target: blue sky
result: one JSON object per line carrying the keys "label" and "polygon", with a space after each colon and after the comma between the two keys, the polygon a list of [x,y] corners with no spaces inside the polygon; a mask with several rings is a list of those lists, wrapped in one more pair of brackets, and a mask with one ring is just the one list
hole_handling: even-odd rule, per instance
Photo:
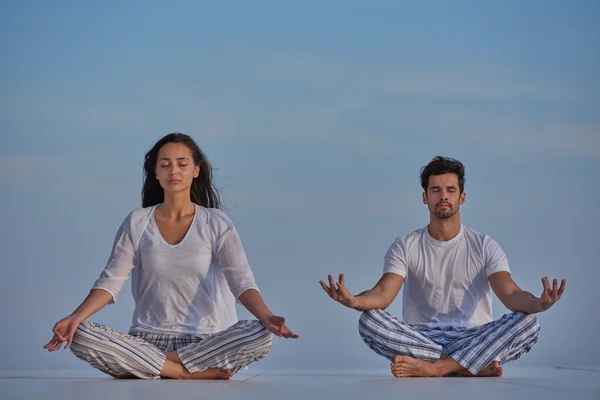
{"label": "blue sky", "polygon": [[[277,341],[271,355],[260,364],[268,368],[313,367],[386,367],[388,362],[371,353],[361,342],[356,329],[358,314],[329,301],[317,283],[329,273],[345,273],[349,287],[357,293],[372,286],[381,274],[384,253],[395,238],[426,225],[429,215],[420,201],[419,169],[437,154],[458,158],[466,164],[467,178],[463,223],[493,236],[506,251],[516,280],[522,287],[539,295],[542,275],[569,279],[565,296],[555,308],[540,316],[544,330],[539,343],[520,363],[595,364],[600,354],[594,338],[600,323],[592,298],[599,280],[597,239],[600,160],[600,55],[598,51],[600,6],[596,1],[414,2],[251,2],[139,2],[13,1],[0,4],[0,184],[2,239],[0,333],[3,338],[1,368],[75,368],[82,366],[69,352],[49,355],[42,350],[54,322],[75,309],[105,265],[116,229],[130,210],[139,206],[143,155],[162,135],[176,130],[192,135],[211,159],[228,213],[237,226],[263,294],[273,310],[287,317],[291,327],[303,337],[297,341]],[[133,305],[127,290],[117,303],[92,318],[127,331]],[[389,309],[400,315],[400,298]],[[496,317],[507,310],[495,302]]]}

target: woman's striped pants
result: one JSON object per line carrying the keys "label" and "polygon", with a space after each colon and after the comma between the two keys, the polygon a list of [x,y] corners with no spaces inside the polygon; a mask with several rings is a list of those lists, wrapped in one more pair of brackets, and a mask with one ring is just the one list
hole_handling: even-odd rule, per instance
{"label": "woman's striped pants", "polygon": [[148,333],[138,333],[126,334],[97,323],[85,322],[80,325],[75,334],[70,349],[77,357],[103,372],[113,376],[133,375],[143,379],[158,379],[166,359],[165,352],[175,351],[185,368],[191,373],[203,371],[209,368],[229,369],[234,374],[253,362],[265,358],[272,346],[272,334],[257,320],[243,320],[218,333],[202,337],[191,335],[178,336]]}

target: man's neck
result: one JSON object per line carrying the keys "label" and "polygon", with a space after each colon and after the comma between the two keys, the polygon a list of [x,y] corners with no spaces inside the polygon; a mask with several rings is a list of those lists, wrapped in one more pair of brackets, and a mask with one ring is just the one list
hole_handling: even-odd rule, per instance
{"label": "man's neck", "polygon": [[460,232],[461,228],[461,224],[459,216],[457,212],[455,215],[450,218],[446,219],[440,219],[431,214],[430,223],[427,228],[431,237],[439,241],[448,241],[452,239],[457,236]]}

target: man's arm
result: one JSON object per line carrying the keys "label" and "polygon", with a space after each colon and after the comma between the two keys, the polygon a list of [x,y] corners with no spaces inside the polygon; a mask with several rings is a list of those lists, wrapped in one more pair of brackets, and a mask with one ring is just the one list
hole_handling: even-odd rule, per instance
{"label": "man's arm", "polygon": [[566,281],[562,280],[560,288],[559,289],[557,279],[554,279],[552,288],[550,286],[547,277],[542,278],[543,292],[540,298],[536,297],[529,292],[522,290],[513,280],[509,272],[502,271],[493,274],[487,277],[494,292],[501,302],[510,310],[514,312],[536,313],[545,311],[558,301],[565,289]]}
{"label": "man's arm", "polygon": [[345,285],[344,275],[340,274],[339,282],[335,283],[332,276],[328,274],[329,286],[322,281],[319,282],[327,294],[334,300],[350,308],[360,311],[366,311],[375,309],[379,309],[383,310],[389,306],[398,294],[404,282],[404,277],[394,273],[385,273],[373,288],[363,292],[356,296],[352,295]]}

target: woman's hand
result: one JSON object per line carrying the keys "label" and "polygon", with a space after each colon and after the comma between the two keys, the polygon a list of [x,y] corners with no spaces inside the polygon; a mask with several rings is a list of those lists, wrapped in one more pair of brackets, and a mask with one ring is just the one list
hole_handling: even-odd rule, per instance
{"label": "woman's hand", "polygon": [[64,348],[67,349],[71,346],[74,334],[78,327],[82,321],[78,318],[73,315],[71,315],[57,322],[53,328],[54,335],[47,345],[45,345],[44,348],[50,351],[55,351],[60,349],[62,343],[67,342]]}
{"label": "woman's hand", "polygon": [[264,318],[260,321],[263,325],[267,329],[275,335],[281,337],[286,338],[298,338],[299,336],[295,334],[289,329],[285,323],[285,318],[280,316],[271,315]]}

